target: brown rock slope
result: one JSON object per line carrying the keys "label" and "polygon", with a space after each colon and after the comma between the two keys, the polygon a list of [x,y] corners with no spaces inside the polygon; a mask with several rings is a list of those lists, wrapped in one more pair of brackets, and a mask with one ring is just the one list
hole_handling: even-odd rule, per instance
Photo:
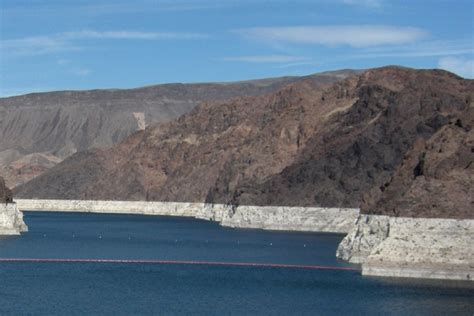
{"label": "brown rock slope", "polygon": [[[346,93],[357,100],[345,111],[337,113],[324,122],[321,133],[314,134],[299,156],[295,163],[263,183],[243,185],[237,192],[241,204],[271,204],[344,206],[359,207],[363,193],[387,184],[406,156],[418,141],[426,141],[458,119],[470,115],[472,108],[472,96],[474,92],[473,80],[465,80],[444,71],[419,71],[390,67],[367,71],[358,77],[355,88]],[[465,169],[464,173],[471,181],[472,188],[472,170]],[[472,132],[465,132],[472,136]],[[468,211],[472,213],[472,207]]]}
{"label": "brown rock slope", "polygon": [[[312,80],[307,80],[295,86],[289,86],[274,94],[236,99],[232,102],[221,104],[203,104],[191,112],[174,121],[149,128],[132,136],[119,145],[107,150],[97,150],[75,155],[45,174],[19,188],[19,193],[23,196],[110,199],[144,199],[194,201],[204,201],[216,185],[228,177],[229,181],[221,192],[231,192],[242,178],[262,179],[271,174],[277,173],[293,161],[302,146],[318,126],[315,117],[322,117],[333,109],[335,102],[321,103],[322,91],[321,84]],[[341,107],[346,106],[346,100],[340,99]]]}
{"label": "brown rock slope", "polygon": [[429,139],[419,139],[408,153],[400,167],[396,171],[393,177],[382,186],[374,188],[363,197],[362,212],[370,214],[379,214],[408,217],[416,216],[423,217],[474,218],[474,108],[471,102],[471,107],[462,115],[452,118],[449,123],[441,128]]}
{"label": "brown rock slope", "polygon": [[188,112],[203,101],[224,101],[238,96],[259,95],[276,91],[286,85],[300,80],[309,79],[322,83],[338,81],[354,71],[337,71],[304,77],[286,77],[228,83],[178,84],[167,84],[134,89],[123,89],[80,91],[69,91],[38,93],[0,99],[0,174],[5,177],[8,185],[12,187],[31,179],[52,167],[77,151],[111,146],[121,141],[126,137],[150,124],[168,121]]}
{"label": "brown rock slope", "polygon": [[[419,142],[426,142],[454,122],[470,113],[474,83],[443,71],[414,70],[395,67],[386,67],[368,71],[341,82],[322,87],[309,80],[296,83],[270,95],[240,99],[222,104],[205,104],[174,121],[135,134],[119,145],[109,150],[97,150],[73,156],[50,171],[18,189],[19,195],[24,197],[150,200],[228,202],[240,204],[340,206],[359,207],[363,193],[370,191],[373,201],[379,197],[373,190],[386,184],[402,165],[405,158]],[[466,169],[469,176],[472,169]]]}
{"label": "brown rock slope", "polygon": [[0,179],[0,203],[8,203],[13,201],[12,194],[12,192],[6,187],[4,179],[1,176]]}

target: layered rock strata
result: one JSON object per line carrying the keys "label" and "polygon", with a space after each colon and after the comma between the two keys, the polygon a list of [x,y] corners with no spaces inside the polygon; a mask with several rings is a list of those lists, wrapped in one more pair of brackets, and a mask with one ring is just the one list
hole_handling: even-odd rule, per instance
{"label": "layered rock strata", "polygon": [[362,275],[398,277],[407,277],[439,279],[473,280],[474,274],[474,220],[467,219],[417,218],[394,217],[379,215],[360,215],[356,224],[341,243],[337,251],[337,257],[355,263],[362,263]]}
{"label": "layered rock strata", "polygon": [[230,205],[220,204],[165,202],[125,201],[58,200],[33,200],[21,199],[16,201],[23,211],[55,211],[136,214],[176,216],[184,216],[220,222],[222,226],[241,228],[255,228],[271,230],[303,231],[322,232],[347,233],[354,224],[359,213],[358,209],[305,207],[279,207],[241,206],[235,207]]}

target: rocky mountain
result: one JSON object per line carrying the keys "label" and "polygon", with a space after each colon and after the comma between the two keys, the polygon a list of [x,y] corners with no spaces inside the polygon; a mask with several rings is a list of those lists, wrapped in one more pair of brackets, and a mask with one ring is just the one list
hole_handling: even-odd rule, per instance
{"label": "rocky mountain", "polygon": [[12,202],[12,192],[6,187],[4,179],[1,176],[0,179],[0,204],[9,203],[7,202]]}
{"label": "rocky mountain", "polygon": [[100,148],[114,145],[133,133],[151,124],[169,121],[189,111],[202,102],[220,102],[240,96],[256,96],[276,91],[286,85],[301,80],[311,80],[317,83],[335,82],[341,79],[354,71],[336,71],[304,77],[287,77],[228,83],[178,84],[166,84],[135,89],[119,90],[63,91],[59,92],[37,93],[0,99],[0,172],[6,179],[8,185],[12,187],[31,179],[57,164],[74,153],[93,148]]}
{"label": "rocky mountain", "polygon": [[[80,198],[115,199],[122,195],[125,199],[139,200],[143,199],[195,201],[211,198],[209,191],[229,172],[245,172],[243,176],[263,177],[279,172],[295,158],[299,148],[306,140],[305,133],[311,134],[316,126],[313,117],[331,110],[330,106],[326,108],[313,107],[313,103],[321,99],[322,90],[320,84],[308,79],[295,87],[291,85],[276,93],[260,96],[235,99],[231,102],[220,104],[205,103],[174,121],[149,128],[133,135],[120,144],[108,150],[96,150],[74,155],[47,173],[20,187],[18,191],[24,196]],[[102,188],[98,191],[90,184],[94,182]],[[308,110],[310,115],[304,115],[304,110]],[[41,190],[38,186],[44,186]]]}
{"label": "rocky mountain", "polygon": [[471,101],[471,106],[460,115],[450,118],[448,122],[428,139],[418,139],[405,156],[404,160],[391,179],[379,187],[376,187],[363,196],[362,213],[409,217],[417,216],[428,218],[436,217],[459,218],[474,218],[474,108]]}
{"label": "rocky mountain", "polygon": [[[472,204],[473,179],[472,174],[472,132],[468,118],[472,115],[474,83],[441,70],[416,70],[397,67],[386,67],[370,70],[335,83],[317,84],[312,80],[302,80],[286,86],[275,93],[259,96],[239,98],[219,104],[205,103],[173,121],[146,129],[131,136],[118,145],[106,150],[98,149],[76,154],[37,178],[18,188],[18,193],[21,197],[181,201],[201,201],[238,204],[360,207],[369,212],[375,209],[383,213],[395,211],[385,201],[396,195],[399,200],[412,205],[407,214],[416,216],[421,208],[434,207],[441,210],[447,203],[427,204],[429,191],[441,183],[446,185],[438,190],[447,196],[466,200],[448,216],[473,217],[472,207],[461,215],[455,210]],[[416,194],[410,199],[407,194],[412,187],[425,192],[427,199],[417,200]],[[435,153],[437,147],[444,138],[450,139],[443,152]],[[445,172],[438,173],[438,164],[443,164]],[[413,171],[413,161],[417,161],[415,167],[423,171]],[[418,167],[421,152],[424,162]],[[447,179],[458,186],[449,187]]]}
{"label": "rocky mountain", "polygon": [[[422,71],[390,67],[367,71],[356,78],[349,79],[345,82],[353,82],[353,89],[347,90],[347,97],[355,100],[343,111],[338,113],[324,123],[323,132],[314,134],[308,144],[298,157],[297,161],[263,183],[244,185],[238,192],[240,204],[268,204],[313,205],[359,207],[364,193],[371,191],[375,196],[371,197],[367,196],[367,202],[378,197],[375,191],[380,192],[390,185],[393,174],[398,174],[406,155],[410,154],[420,143],[441,141],[438,134],[449,128],[457,128],[454,122],[465,122],[464,129],[459,128],[458,133],[464,130],[464,135],[449,141],[463,147],[455,154],[461,157],[459,161],[459,173],[464,175],[462,191],[454,193],[461,186],[451,188],[445,183],[447,191],[445,196],[464,198],[463,205],[459,204],[459,208],[471,203],[471,207],[466,208],[465,212],[473,213],[471,189],[474,185],[472,169],[463,169],[472,159],[467,138],[473,137],[468,118],[472,115],[474,84],[473,80],[465,80],[447,72],[438,70]],[[390,199],[393,203],[392,207],[397,208],[398,203],[385,193],[386,198],[377,205],[369,206],[364,204],[363,211],[376,210],[384,214],[388,211],[379,207]],[[412,169],[404,183],[394,187],[393,192],[409,192],[413,173]],[[439,172],[439,166],[432,166],[432,172]],[[427,203],[431,194],[428,189],[425,196]],[[438,208],[444,205],[434,202],[430,204]],[[412,202],[419,198],[416,192],[412,197]],[[420,201],[420,207],[429,207]],[[414,213],[406,209],[406,215]],[[412,209],[418,214],[419,209]]]}

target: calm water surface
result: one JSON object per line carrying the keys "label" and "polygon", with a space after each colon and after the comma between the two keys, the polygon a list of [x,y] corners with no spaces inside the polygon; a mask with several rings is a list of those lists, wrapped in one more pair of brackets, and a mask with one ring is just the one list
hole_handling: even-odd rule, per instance
{"label": "calm water surface", "polygon": [[[69,315],[84,314],[145,315],[149,314],[238,315],[246,314],[257,315],[474,315],[474,283],[402,280],[361,277],[357,271],[338,271],[248,267],[98,263],[0,263],[0,315],[47,314]],[[183,260],[206,261],[272,263],[345,267],[352,265],[336,260],[334,253],[343,235],[230,229],[221,227],[216,223],[186,218],[70,213],[26,213],[24,218],[31,231],[21,236],[0,238],[0,258],[74,258]]]}

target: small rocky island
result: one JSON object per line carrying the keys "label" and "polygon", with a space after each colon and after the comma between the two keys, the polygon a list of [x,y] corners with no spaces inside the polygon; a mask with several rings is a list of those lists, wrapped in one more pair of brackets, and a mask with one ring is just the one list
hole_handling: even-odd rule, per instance
{"label": "small rocky island", "polygon": [[0,176],[0,235],[16,235],[21,233],[27,231],[27,227],[23,220],[23,215],[18,209],[16,203],[13,202],[13,196],[11,191],[6,187],[4,179]]}

